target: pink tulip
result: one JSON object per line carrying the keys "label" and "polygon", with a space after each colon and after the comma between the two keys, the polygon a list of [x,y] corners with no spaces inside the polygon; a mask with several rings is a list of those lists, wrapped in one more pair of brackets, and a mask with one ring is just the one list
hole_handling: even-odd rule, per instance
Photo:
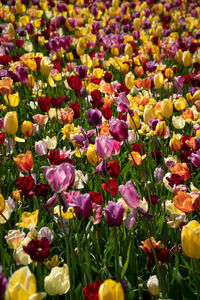
{"label": "pink tulip", "polygon": [[140,202],[140,197],[132,181],[128,181],[125,185],[120,185],[119,187],[119,191],[122,197],[128,206],[132,208],[137,208],[139,206]]}
{"label": "pink tulip", "polygon": [[115,143],[114,139],[107,136],[99,136],[101,137],[97,137],[95,142],[95,146],[97,153],[100,157],[102,160],[106,160],[112,155],[113,151],[113,150]]}

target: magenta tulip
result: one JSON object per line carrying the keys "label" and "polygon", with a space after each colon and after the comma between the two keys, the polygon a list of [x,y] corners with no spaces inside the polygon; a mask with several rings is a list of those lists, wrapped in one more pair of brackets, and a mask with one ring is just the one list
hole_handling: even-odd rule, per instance
{"label": "magenta tulip", "polygon": [[120,185],[119,187],[119,191],[122,197],[128,206],[132,208],[137,208],[139,206],[140,202],[140,197],[132,181],[128,181],[125,185]]}

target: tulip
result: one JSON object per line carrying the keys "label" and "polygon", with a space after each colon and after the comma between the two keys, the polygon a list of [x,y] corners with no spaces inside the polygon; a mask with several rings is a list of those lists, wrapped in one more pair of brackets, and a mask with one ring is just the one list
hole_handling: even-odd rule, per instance
{"label": "tulip", "polygon": [[155,119],[155,111],[153,106],[149,105],[145,106],[145,108],[143,114],[143,118],[145,123],[148,124],[149,120],[153,119],[154,117]]}
{"label": "tulip", "polygon": [[42,155],[46,155],[48,150],[47,147],[46,143],[45,142],[41,140],[42,141],[35,142],[35,149],[36,153],[40,156]]}
{"label": "tulip", "polygon": [[29,121],[24,121],[21,126],[21,132],[24,137],[31,137],[33,133],[33,123]]}
{"label": "tulip", "polygon": [[110,279],[108,279],[100,286],[98,294],[99,294],[99,300],[120,300],[118,299],[123,300],[125,299],[124,294],[123,287],[122,289],[121,283],[115,281]]}
{"label": "tulip", "polygon": [[69,205],[73,207],[77,218],[80,219],[89,218],[92,214],[92,203],[91,199],[90,194],[81,194],[83,195],[76,196],[72,196],[72,201]]}
{"label": "tulip", "polygon": [[135,30],[139,30],[140,29],[140,25],[141,23],[140,18],[135,18],[133,22],[134,31]]}
{"label": "tulip", "polygon": [[185,108],[187,104],[186,100],[183,98],[177,98],[179,99],[175,99],[173,102],[175,109],[179,111],[185,109]]}
{"label": "tulip", "polygon": [[60,193],[67,190],[68,189],[73,185],[75,178],[75,170],[74,166],[68,163],[63,163],[59,165],[47,166],[43,167],[43,170],[45,174],[46,179],[51,186],[51,187],[56,193]]}
{"label": "tulip", "polygon": [[31,240],[31,238],[27,236],[26,238],[22,240],[19,246],[14,250],[13,255],[13,256],[15,260],[17,265],[21,264],[25,266],[26,265],[30,264],[32,261],[29,255],[24,252],[23,247],[23,246],[27,246],[28,244]]}
{"label": "tulip", "polygon": [[18,121],[17,114],[14,110],[13,112],[8,112],[5,117],[4,120],[4,129],[6,133],[11,135],[15,135],[18,129]]}
{"label": "tulip", "polygon": [[178,152],[181,148],[181,143],[177,135],[173,134],[173,136],[171,140],[170,141],[169,145],[172,151],[174,152]]}
{"label": "tulip", "polygon": [[123,218],[123,214],[125,209],[123,205],[119,202],[118,203],[110,201],[109,202],[105,209],[104,207],[104,212],[107,224],[109,225],[107,226],[120,226],[122,222]]}
{"label": "tulip", "polygon": [[86,152],[87,158],[88,160],[91,164],[96,165],[100,162],[100,158],[97,153],[95,147],[95,145],[91,144],[90,143],[87,149],[87,154]]}
{"label": "tulip", "polygon": [[133,55],[133,49],[130,43],[127,43],[124,50],[124,55],[127,55],[129,59],[131,59]]}
{"label": "tulip", "polygon": [[166,118],[170,118],[173,112],[173,104],[171,100],[169,99],[164,99],[162,102],[161,107],[161,111],[162,115]]}
{"label": "tulip", "polygon": [[101,112],[97,109],[96,108],[94,109],[90,109],[86,111],[86,115],[88,122],[90,125],[95,127],[101,125],[102,123],[102,116]]}
{"label": "tulip", "polygon": [[178,63],[180,63],[182,61],[183,53],[181,49],[179,49],[176,53],[175,58]]}
{"label": "tulip", "polygon": [[8,105],[12,107],[17,107],[19,105],[20,99],[18,91],[17,93],[13,94],[6,95],[5,94],[4,99],[7,104]]}
{"label": "tulip", "polygon": [[109,131],[112,136],[116,141],[121,142],[127,140],[128,136],[128,126],[126,122],[122,120],[117,119],[110,122],[110,124]]}
{"label": "tulip", "polygon": [[163,85],[164,79],[163,75],[160,71],[160,73],[155,74],[154,79],[154,84],[156,89],[161,89]]}
{"label": "tulip", "polygon": [[35,80],[32,74],[28,74],[28,79],[26,83],[27,87],[31,89],[33,88],[35,84]]}
{"label": "tulip", "polygon": [[150,277],[147,283],[147,287],[149,291],[152,295],[156,296],[160,294],[160,290],[159,283],[158,279],[156,275],[154,275]]}
{"label": "tulip", "polygon": [[97,137],[95,141],[95,148],[97,152],[97,153],[101,159],[106,160],[113,154],[113,150],[115,143],[114,139],[110,138],[106,136],[100,136],[102,137]]}
{"label": "tulip", "polygon": [[126,181],[128,182],[124,185],[120,185],[118,189],[123,199],[129,207],[133,208],[137,208],[139,206],[140,202],[140,197],[132,181],[130,180],[131,181]]}
{"label": "tulip", "polygon": [[57,145],[57,140],[56,136],[53,136],[51,139],[48,135],[45,140],[44,138],[43,140],[45,143],[48,149],[51,150],[55,149]]}
{"label": "tulip", "polygon": [[15,162],[19,169],[25,172],[30,171],[32,169],[33,163],[33,159],[32,152],[28,150],[25,154],[20,154],[13,158],[14,162]]}
{"label": "tulip", "polygon": [[126,87],[130,90],[134,87],[135,83],[135,77],[132,72],[130,72],[126,74],[125,79],[125,83]]}
{"label": "tulip", "polygon": [[5,200],[2,194],[0,194],[0,213],[1,215],[4,210],[5,208]]}
{"label": "tulip", "polygon": [[183,53],[182,60],[185,67],[189,67],[191,65],[192,61],[192,59],[190,51],[188,50],[189,51],[184,51]]}
{"label": "tulip", "polygon": [[183,117],[181,116],[173,116],[172,118],[172,122],[173,126],[177,129],[183,129],[185,126],[185,121]]}
{"label": "tulip", "polygon": [[192,153],[191,156],[188,157],[188,158],[192,163],[195,167],[200,168],[200,151],[199,149],[196,153]]}
{"label": "tulip", "polygon": [[10,230],[9,229],[7,237],[6,235],[5,237],[6,241],[10,249],[16,249],[24,238],[25,237],[25,233],[24,232],[20,232],[20,230]]}
{"label": "tulip", "polygon": [[35,276],[30,270],[28,267],[22,267],[13,273],[8,283],[7,289],[5,295],[5,300],[29,299],[33,298],[34,299],[43,299],[45,295],[45,293],[36,293],[36,280]]}
{"label": "tulip", "polygon": [[61,295],[65,294],[69,291],[70,287],[70,282],[68,266],[65,263],[63,267],[54,267],[49,275],[45,277],[44,282],[44,287],[46,292],[51,296],[57,295]]}
{"label": "tulip", "polygon": [[43,57],[40,63],[40,71],[43,76],[49,76],[49,74],[52,69],[52,67],[49,57]]}
{"label": "tulip", "polygon": [[199,259],[200,257],[200,224],[195,220],[191,220],[187,225],[183,226],[183,228],[181,234],[181,241],[183,250],[185,254],[191,258]]}
{"label": "tulip", "polygon": [[128,116],[127,120],[131,128],[131,129],[136,130],[140,127],[140,119],[137,112],[135,111],[134,110],[134,115],[132,116],[131,117],[129,113]]}
{"label": "tulip", "polygon": [[68,107],[68,108],[61,109],[60,113],[61,115],[61,119],[63,123],[64,124],[68,124],[72,123],[73,119],[74,113],[73,109]]}
{"label": "tulip", "polygon": [[156,125],[155,134],[156,136],[163,137],[165,136],[167,132],[167,128],[166,123],[165,121],[161,121]]}

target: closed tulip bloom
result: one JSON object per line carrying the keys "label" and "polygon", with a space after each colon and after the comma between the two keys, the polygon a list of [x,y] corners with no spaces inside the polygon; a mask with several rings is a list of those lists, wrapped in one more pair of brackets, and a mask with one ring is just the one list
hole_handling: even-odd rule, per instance
{"label": "closed tulip bloom", "polygon": [[20,154],[13,158],[14,162],[15,162],[19,169],[25,172],[30,171],[32,169],[33,165],[33,159],[32,152],[28,150],[25,154]]}
{"label": "closed tulip bloom", "polygon": [[52,69],[52,65],[49,58],[47,57],[43,57],[40,64],[40,71],[43,76],[49,76],[49,74]]}
{"label": "closed tulip bloom", "polygon": [[35,149],[36,153],[40,156],[42,155],[46,155],[48,151],[46,143],[44,141],[40,140],[41,141],[35,142]]}
{"label": "closed tulip bloom", "polygon": [[107,224],[112,227],[113,226],[120,226],[122,222],[123,218],[123,214],[125,209],[123,205],[119,202],[118,203],[110,201],[109,202],[105,209],[104,207],[104,212]]}
{"label": "closed tulip bloom", "polygon": [[31,137],[33,133],[33,123],[29,121],[24,121],[21,126],[21,132],[24,137]]}
{"label": "closed tulip bloom", "polygon": [[133,208],[137,208],[140,204],[140,197],[132,181],[130,180],[124,185],[120,185],[118,189],[123,199],[129,207]]}
{"label": "closed tulip bloom", "polygon": [[89,218],[92,214],[92,201],[90,195],[91,194],[84,194],[77,196],[78,197],[72,196],[72,203],[70,203],[70,207],[71,205],[74,209],[74,213],[75,212],[77,218],[80,219]]}
{"label": "closed tulip bloom", "polygon": [[20,230],[10,230],[9,229],[7,237],[6,235],[5,237],[6,241],[10,249],[15,249],[19,246],[20,242],[24,239],[25,235],[25,233],[24,232],[20,232]]}
{"label": "closed tulip bloom", "polygon": [[110,279],[108,279],[100,286],[98,294],[99,296],[99,300],[123,300],[125,299],[124,294],[123,287],[122,289],[121,283],[115,281]]}
{"label": "closed tulip bloom", "polygon": [[17,93],[6,95],[5,94],[4,99],[7,104],[8,105],[12,107],[17,107],[19,105],[20,99],[18,91]]}
{"label": "closed tulip bloom", "polygon": [[181,142],[178,137],[177,135],[173,134],[173,136],[171,140],[170,141],[169,145],[172,151],[174,152],[178,152],[181,148]]}
{"label": "closed tulip bloom", "polygon": [[167,132],[167,128],[166,123],[165,121],[161,121],[156,125],[155,134],[156,136],[163,137],[165,136]]}
{"label": "closed tulip bloom", "polygon": [[100,111],[101,110],[99,110],[95,108],[96,109],[91,109],[87,110],[86,115],[88,122],[90,125],[95,127],[101,125],[102,123],[102,115]]}
{"label": "closed tulip bloom", "polygon": [[113,153],[113,149],[115,144],[115,140],[112,138],[107,137],[109,136],[100,136],[102,137],[97,137],[95,141],[95,148],[97,152],[97,153],[102,160],[107,160]]}
{"label": "closed tulip bloom", "polygon": [[133,54],[133,49],[130,43],[127,43],[124,50],[124,54],[128,56],[130,60],[132,58]]}
{"label": "closed tulip bloom", "polygon": [[137,112],[135,111],[134,110],[134,115],[132,116],[131,117],[128,113],[128,117],[127,120],[131,128],[131,129],[136,130],[139,128],[140,128],[140,119]]}
{"label": "closed tulip bloom", "polygon": [[141,23],[140,18],[135,18],[133,22],[134,31],[135,30],[139,30],[140,28]]}
{"label": "closed tulip bloom", "polygon": [[5,117],[4,120],[4,129],[6,133],[11,135],[15,135],[18,129],[18,121],[17,114],[14,110],[13,112],[8,112]]}
{"label": "closed tulip bloom", "polygon": [[126,87],[130,90],[134,87],[135,83],[135,77],[132,72],[130,72],[126,74],[125,79],[125,83]]}
{"label": "closed tulip bloom", "polygon": [[46,292],[51,296],[57,295],[61,295],[65,294],[69,291],[70,287],[70,282],[68,266],[65,263],[63,267],[54,267],[49,275],[45,277],[44,282],[44,287]]}
{"label": "closed tulip bloom", "polygon": [[150,277],[147,283],[147,287],[149,291],[152,295],[156,296],[160,294],[160,290],[159,283],[158,279],[156,275],[154,275]]}
{"label": "closed tulip bloom", "polygon": [[191,258],[199,259],[200,257],[200,225],[197,220],[193,220],[183,227],[181,234],[181,241],[183,250],[186,255]]}
{"label": "closed tulip bloom", "polygon": [[191,65],[192,61],[191,54],[189,50],[188,51],[184,51],[183,53],[182,60],[185,67],[189,67]]}
{"label": "closed tulip bloom", "polygon": [[185,108],[187,104],[186,100],[183,98],[177,98],[179,99],[175,99],[173,102],[175,109],[179,111],[185,109]]}
{"label": "closed tulip bloom", "polygon": [[162,115],[166,118],[170,118],[173,112],[173,104],[171,100],[169,99],[164,99],[161,104],[161,111]]}
{"label": "closed tulip bloom", "polygon": [[179,49],[176,53],[175,58],[178,63],[180,63],[182,61],[183,53],[181,49]]}
{"label": "closed tulip bloom", "polygon": [[63,163],[59,165],[46,166],[42,168],[45,174],[46,179],[51,186],[51,187],[56,193],[60,193],[67,190],[68,189],[73,185],[75,178],[75,170],[74,166],[68,163]]}
{"label": "closed tulip bloom", "polygon": [[145,123],[148,124],[149,120],[154,119],[155,117],[155,111],[153,106],[149,105],[145,106],[145,108],[143,114],[143,118]]}
{"label": "closed tulip bloom", "polygon": [[36,290],[36,280],[35,276],[30,270],[28,267],[22,267],[13,273],[13,274],[9,280],[7,288],[5,295],[5,300],[31,299],[31,298],[36,299],[43,299],[45,295],[45,293],[37,293]]}
{"label": "closed tulip bloom", "polygon": [[91,144],[90,143],[87,149],[87,158],[90,163],[94,165],[96,165],[100,162],[100,158],[97,153],[95,147],[95,145]]}
{"label": "closed tulip bloom", "polygon": [[161,89],[163,85],[164,79],[163,75],[160,71],[160,73],[155,74],[154,79],[154,85],[156,89]]}
{"label": "closed tulip bloom", "polygon": [[110,124],[109,131],[112,136],[116,141],[121,142],[127,140],[128,136],[128,126],[126,122],[122,120],[117,119],[115,120],[110,122]]}

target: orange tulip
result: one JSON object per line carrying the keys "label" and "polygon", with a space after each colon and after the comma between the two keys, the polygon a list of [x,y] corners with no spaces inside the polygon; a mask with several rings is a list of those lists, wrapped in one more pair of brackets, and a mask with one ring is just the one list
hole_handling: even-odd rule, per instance
{"label": "orange tulip", "polygon": [[190,173],[189,169],[186,164],[187,163],[177,163],[171,170],[172,174],[177,174],[181,176],[185,175],[184,176],[184,181],[188,180],[190,177]]}
{"label": "orange tulip", "polygon": [[199,205],[199,195],[192,195],[192,197],[189,193],[182,191],[178,191],[177,195],[173,198],[173,203],[175,206],[177,208],[182,211],[186,213],[190,213],[196,209]]}
{"label": "orange tulip", "polygon": [[132,153],[131,151],[131,156],[129,153],[129,158],[131,162],[134,166],[137,165],[137,166],[141,165],[142,161],[142,157],[139,152],[137,152],[133,151]]}
{"label": "orange tulip", "polygon": [[20,154],[13,158],[14,162],[15,162],[19,169],[26,172],[31,170],[33,165],[33,159],[32,152],[28,150],[25,154]]}

